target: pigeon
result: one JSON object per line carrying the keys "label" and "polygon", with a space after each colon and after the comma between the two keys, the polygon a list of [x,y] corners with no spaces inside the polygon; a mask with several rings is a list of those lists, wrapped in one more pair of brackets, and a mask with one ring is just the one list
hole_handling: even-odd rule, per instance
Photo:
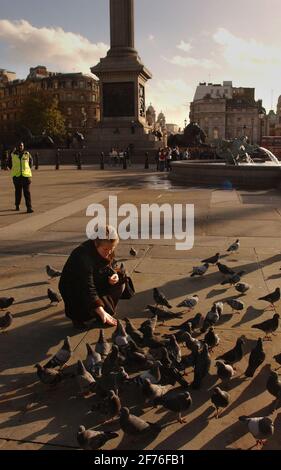
{"label": "pigeon", "polygon": [[207,271],[209,267],[209,265],[208,263],[204,263],[203,265],[195,267],[194,266],[190,277],[201,276],[203,276]]}
{"label": "pigeon", "polygon": [[57,370],[52,368],[48,368],[44,367],[39,364],[36,364],[35,367],[37,370],[37,375],[39,379],[43,384],[48,385],[54,386],[61,382],[62,378],[62,374],[61,372]]}
{"label": "pigeon", "polygon": [[80,426],[77,435],[77,441],[80,447],[85,450],[96,450],[101,448],[108,440],[114,439],[118,437],[118,433],[106,431],[86,430],[85,426]]}
{"label": "pigeon", "polygon": [[125,328],[126,332],[130,337],[138,346],[142,346],[143,335],[139,330],[135,328],[133,324],[128,318],[124,318],[124,319],[126,326]]}
{"label": "pigeon", "polygon": [[240,293],[244,294],[251,289],[251,286],[249,284],[245,283],[238,282],[235,286],[236,291]]}
{"label": "pigeon", "polygon": [[117,320],[117,325],[115,330],[112,335],[112,342],[115,344],[119,347],[123,347],[128,345],[128,340],[129,342],[128,336],[123,325],[120,320]]}
{"label": "pigeon", "polygon": [[213,327],[210,327],[204,338],[204,342],[208,345],[210,353],[211,351],[212,353],[213,348],[219,345],[220,339],[218,335],[215,332]]}
{"label": "pigeon", "polygon": [[183,339],[187,348],[188,349],[193,352],[196,352],[202,348],[203,344],[203,342],[199,340],[192,337],[190,333],[186,332],[183,337]]}
{"label": "pigeon", "polygon": [[125,362],[125,358],[126,357],[121,354],[117,345],[112,345],[112,349],[105,359],[102,366],[102,375],[106,375],[113,371],[114,371],[118,370],[120,366],[122,366]]}
{"label": "pigeon", "polygon": [[103,359],[110,353],[111,349],[111,347],[109,343],[105,340],[104,335],[104,330],[101,329],[98,341],[96,344],[95,349],[95,351],[101,355]]}
{"label": "pigeon", "polygon": [[140,418],[134,415],[132,415],[127,407],[122,407],[120,414],[120,426],[124,433],[130,436],[144,436],[157,435],[161,432],[162,428],[158,423],[153,423],[147,422]]}
{"label": "pigeon", "polygon": [[156,288],[154,288],[153,291],[153,297],[157,307],[159,305],[164,306],[168,308],[171,309],[172,307],[163,293],[162,293]]}
{"label": "pigeon", "polygon": [[169,386],[165,386],[157,384],[152,384],[149,378],[145,379],[143,384],[142,387],[142,393],[145,400],[145,403],[150,402],[154,402],[154,400],[161,397],[167,393],[169,389]]}
{"label": "pigeon", "polygon": [[222,282],[221,285],[228,285],[226,284],[234,285],[240,282],[241,278],[246,272],[242,270],[243,271],[240,271],[231,275]]}
{"label": "pigeon", "polygon": [[215,387],[213,392],[211,396],[211,400],[216,409],[216,417],[218,420],[219,416],[219,408],[224,408],[228,406],[230,402],[230,395],[226,392],[222,390],[218,387]]}
{"label": "pigeon", "polygon": [[249,431],[256,440],[256,446],[260,445],[263,446],[267,441],[274,433],[274,425],[272,419],[269,417],[254,417],[240,416],[238,421],[245,423],[247,426]]}
{"label": "pigeon", "polygon": [[232,309],[232,313],[239,313],[239,311],[241,311],[245,309],[245,304],[241,300],[235,299],[230,299],[226,300],[226,302]]}
{"label": "pigeon", "polygon": [[202,380],[209,372],[211,364],[211,359],[208,351],[208,347],[207,344],[204,344],[202,350],[197,353],[197,356],[195,361],[194,374],[194,379],[192,384],[192,388],[195,389],[200,389]]}
{"label": "pigeon", "polygon": [[175,385],[176,382],[180,384],[182,388],[186,389],[190,388],[188,383],[182,376],[178,370],[173,364],[169,356],[167,349],[164,347],[160,350],[161,354],[161,362],[162,366],[160,367],[161,379],[161,385],[165,384]]}
{"label": "pigeon", "polygon": [[178,420],[181,424],[186,423],[186,419],[182,418],[182,413],[186,411],[191,407],[192,403],[192,399],[190,393],[186,390],[185,392],[177,393],[173,395],[167,394],[161,397],[155,399],[154,404],[161,405],[165,408],[178,414]]}
{"label": "pigeon", "polygon": [[178,363],[181,362],[181,349],[176,339],[175,335],[173,335],[169,338],[169,342],[166,347],[169,355],[172,360]]}
{"label": "pigeon", "polygon": [[243,338],[238,338],[236,342],[236,343],[235,347],[217,358],[217,359],[221,359],[227,364],[233,365],[232,366],[238,362],[240,362],[244,354],[244,348],[245,342]]}
{"label": "pigeon", "polygon": [[139,329],[139,331],[143,333],[147,328],[147,327],[151,328],[153,333],[154,333],[157,324],[158,318],[157,314],[156,316],[155,314],[151,319],[145,320],[141,325]]}
{"label": "pigeon", "polygon": [[119,415],[121,408],[121,403],[120,399],[114,390],[109,390],[108,395],[101,401],[93,404],[92,408],[91,409],[92,412],[96,412],[104,416],[106,416],[107,419],[108,420],[102,423],[105,424],[111,422],[115,417]]}
{"label": "pigeon", "polygon": [[222,313],[223,307],[219,301],[218,303],[214,303],[211,309],[207,314],[203,322],[203,325],[201,329],[201,332],[204,333],[207,331],[210,326],[214,326],[219,320]]}
{"label": "pigeon", "polygon": [[276,401],[280,401],[281,397],[281,382],[278,375],[275,371],[271,371],[267,381],[266,387],[268,392],[278,400]]}
{"label": "pigeon", "polygon": [[164,322],[168,320],[179,319],[183,318],[181,313],[173,313],[155,306],[151,305],[147,305],[146,309],[147,308],[155,317],[157,314],[158,319]]}
{"label": "pigeon", "polygon": [[143,343],[144,347],[147,347],[151,349],[156,349],[161,348],[161,347],[166,345],[168,341],[169,340],[161,340],[153,334],[152,328],[148,326],[144,329],[143,330]]}
{"label": "pigeon", "polygon": [[48,275],[50,279],[57,278],[55,277],[60,277],[62,273],[62,272],[55,269],[52,266],[48,265],[46,267],[47,276]]}
{"label": "pigeon", "polygon": [[220,253],[217,253],[213,256],[208,258],[201,261],[202,263],[213,264],[213,265],[217,263],[220,257]]}
{"label": "pigeon", "polygon": [[223,383],[225,382],[229,382],[232,377],[233,377],[235,372],[234,371],[233,367],[229,364],[225,364],[224,361],[220,360],[217,360],[215,366],[216,364],[217,370],[217,374],[219,378]]}
{"label": "pigeon", "polygon": [[136,257],[137,256],[137,252],[132,246],[130,249],[130,255]]}
{"label": "pigeon", "polygon": [[50,300],[51,304],[55,303],[57,304],[62,300],[60,295],[53,290],[49,288],[48,289],[47,294],[48,292],[48,297]]}
{"label": "pigeon", "polygon": [[238,251],[240,247],[240,242],[238,238],[233,244],[231,244],[227,250],[227,252],[236,252]]}
{"label": "pigeon", "polygon": [[130,380],[129,374],[125,371],[124,367],[120,367],[117,371],[112,371],[107,374],[105,374],[100,378],[96,382],[95,391],[97,395],[103,398],[108,397],[108,390],[114,390],[117,395],[119,395],[119,388],[126,382]]}
{"label": "pigeon", "polygon": [[192,329],[194,330],[199,329],[203,319],[203,315],[201,313],[197,313],[193,318],[188,321],[192,324]]}
{"label": "pigeon", "polygon": [[174,325],[169,328],[169,331],[176,331],[184,333],[185,332],[189,332],[191,334],[193,329],[192,326],[192,322],[190,321],[185,321],[185,322],[179,325],[178,326]]}
{"label": "pigeon", "polygon": [[138,370],[137,371],[151,368],[153,364],[152,362],[147,356],[144,352],[139,350],[136,345],[132,340],[129,340],[129,345],[126,350],[126,365],[132,366],[136,368]]}
{"label": "pigeon", "polygon": [[97,378],[101,376],[102,364],[102,358],[100,354],[93,350],[93,349],[89,343],[86,343],[87,352],[87,356],[85,362],[85,366],[88,372],[95,378]]}
{"label": "pigeon", "polygon": [[247,368],[245,372],[245,376],[248,377],[253,377],[255,372],[260,365],[264,362],[266,356],[264,351],[263,348],[263,343],[261,338],[259,338],[256,345],[251,352],[249,358],[249,363]]}
{"label": "pigeon", "polygon": [[258,329],[263,331],[267,334],[266,335],[264,338],[264,340],[269,339],[267,340],[271,340],[271,337],[268,335],[272,334],[278,329],[279,325],[279,321],[280,315],[276,313],[275,313],[273,317],[273,318],[266,320],[265,321],[258,324],[252,325],[251,328]]}
{"label": "pigeon", "polygon": [[257,300],[262,300],[270,303],[273,309],[274,309],[274,303],[278,302],[280,299],[280,289],[281,288],[277,287],[274,292],[271,293],[263,297],[261,297]]}
{"label": "pigeon", "polygon": [[67,336],[65,340],[64,341],[63,345],[59,351],[50,359],[44,367],[45,368],[54,368],[58,367],[63,368],[70,359],[72,356],[73,352],[71,348],[69,337]]}
{"label": "pigeon", "polygon": [[[182,329],[174,333],[175,338],[178,343],[183,343],[185,340],[185,333],[187,332],[191,334],[192,333],[192,329],[190,321],[189,323],[188,321],[186,330]],[[164,338],[166,338],[170,339],[172,335],[170,334],[164,334]]]}
{"label": "pigeon", "polygon": [[188,297],[177,305],[178,308],[181,307],[187,308],[189,311],[194,309],[197,305],[199,301],[199,299],[198,295],[194,294],[193,296],[189,297]]}
{"label": "pigeon", "polygon": [[230,268],[228,266],[218,262],[217,265],[217,266],[219,270],[223,275],[226,275],[230,276],[235,274],[235,272]]}
{"label": "pigeon", "polygon": [[13,303],[16,300],[12,297],[9,298],[5,297],[0,297],[0,308],[1,310],[9,308]]}
{"label": "pigeon", "polygon": [[13,321],[13,317],[11,313],[9,312],[6,313],[6,314],[0,317],[0,330],[3,332],[7,330],[11,325]]}
{"label": "pigeon", "polygon": [[88,394],[94,390],[93,386],[94,386],[96,382],[93,376],[86,369],[82,361],[78,359],[77,366],[77,373],[76,378],[82,395],[84,396]]}
{"label": "pigeon", "polygon": [[148,379],[150,380],[151,384],[157,384],[160,382],[161,378],[161,374],[160,369],[161,364],[158,360],[150,369],[133,378],[132,381],[133,382],[137,384],[142,386],[145,380]]}

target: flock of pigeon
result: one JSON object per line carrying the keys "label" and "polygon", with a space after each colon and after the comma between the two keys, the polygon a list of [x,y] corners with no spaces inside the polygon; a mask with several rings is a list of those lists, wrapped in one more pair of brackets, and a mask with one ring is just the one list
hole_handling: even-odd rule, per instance
{"label": "flock of pigeon", "polygon": [[[67,378],[73,378],[77,381],[78,395],[83,397],[94,395],[94,402],[91,411],[102,418],[102,424],[109,424],[119,420],[120,429],[131,438],[146,437],[156,437],[165,428],[164,424],[148,422],[130,412],[123,397],[128,392],[131,398],[135,396],[131,386],[135,387],[142,398],[142,406],[162,407],[176,414],[179,423],[186,423],[184,415],[192,408],[192,396],[204,386],[204,382],[209,373],[212,359],[211,354],[221,341],[215,327],[223,314],[224,302],[215,302],[205,317],[200,313],[192,313],[199,303],[199,296],[194,294],[190,296],[176,306],[185,310],[173,314],[171,304],[162,292],[155,288],[153,290],[154,305],[148,305],[147,309],[152,315],[137,328],[128,317],[118,321],[110,343],[105,339],[104,330],[100,330],[99,339],[95,345],[86,344],[87,353],[85,361],[78,360],[75,373],[68,372],[67,366],[73,355],[69,337],[65,339],[63,345],[51,359],[43,365],[36,364],[38,378],[46,386],[54,387]],[[215,409],[215,415],[218,419],[220,410],[225,408],[231,403],[231,396],[227,391],[231,381],[236,373],[236,366],[245,355],[245,336],[238,338],[233,348],[216,358],[215,364],[220,385],[210,391],[210,400]],[[264,338],[259,338],[250,353],[247,368],[242,375],[251,379],[266,359],[262,341],[271,340],[279,325],[279,314],[275,313],[272,318],[251,326],[265,333]],[[236,272],[219,262],[220,254],[218,253],[202,262],[202,266],[194,267],[190,277],[204,276],[210,265],[216,265],[223,276],[222,285],[233,285],[238,293],[244,295],[251,289],[250,285],[241,281],[244,271]],[[270,416],[241,416],[239,419],[256,440],[256,446],[262,446],[274,434],[274,424]],[[87,429],[81,425],[77,433],[77,442],[82,449],[93,450],[102,448],[107,441],[118,437],[118,433],[96,429]],[[275,399],[274,410],[281,406],[281,382],[276,371],[271,370],[267,379],[266,389]],[[258,299],[266,302],[274,309],[274,305],[280,298],[280,288]],[[245,309],[244,302],[236,298],[225,301],[235,314]],[[159,327],[167,322],[182,319],[185,314],[189,318],[180,324],[169,324],[169,334],[159,334]],[[6,331],[12,322],[12,315],[8,312],[0,321],[1,330]],[[7,309],[13,302],[14,298],[0,298],[0,309]],[[52,304],[61,300],[57,293],[48,288],[48,296]],[[46,270],[50,278],[60,277],[61,273],[47,265]],[[239,252],[240,243],[238,239],[226,250],[230,253]],[[189,383],[186,378],[189,368],[193,369],[193,380]],[[274,356],[277,363],[281,364],[281,354]],[[129,254],[136,257],[136,252],[132,247]]]}

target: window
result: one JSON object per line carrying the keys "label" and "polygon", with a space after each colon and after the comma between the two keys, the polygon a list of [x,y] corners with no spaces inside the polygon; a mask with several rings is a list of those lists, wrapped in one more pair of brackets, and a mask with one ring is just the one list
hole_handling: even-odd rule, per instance
{"label": "window", "polygon": [[79,88],[84,88],[85,83],[83,82],[85,81],[79,81]]}

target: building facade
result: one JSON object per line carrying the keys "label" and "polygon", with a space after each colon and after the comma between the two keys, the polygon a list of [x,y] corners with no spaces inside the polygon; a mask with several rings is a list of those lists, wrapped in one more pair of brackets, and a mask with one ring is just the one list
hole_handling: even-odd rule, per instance
{"label": "building facade", "polygon": [[77,131],[86,134],[97,125],[100,119],[99,90],[99,85],[97,80],[90,76],[80,73],[57,73],[49,72],[45,66],[38,66],[30,69],[29,74],[25,80],[16,79],[15,73],[0,69],[0,138],[3,141],[13,139],[16,127],[20,117],[25,98],[31,93],[42,92],[52,96],[58,100],[58,106],[64,117],[67,132],[72,133]]}
{"label": "building facade", "polygon": [[205,132],[210,142],[215,138],[231,139],[243,136],[248,136],[250,143],[259,143],[261,139],[262,121],[265,112],[262,106],[262,100],[255,100],[255,88],[236,88],[232,86],[232,82],[227,81],[222,84],[200,83],[196,90],[193,102],[190,107],[190,121],[198,123]]}

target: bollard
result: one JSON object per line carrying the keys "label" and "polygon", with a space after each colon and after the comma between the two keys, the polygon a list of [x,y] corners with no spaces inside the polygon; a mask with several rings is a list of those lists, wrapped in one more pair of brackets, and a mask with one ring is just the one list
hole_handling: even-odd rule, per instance
{"label": "bollard", "polygon": [[56,164],[55,169],[58,170],[59,170],[60,166],[60,151],[58,150],[56,154]]}
{"label": "bollard", "polygon": [[127,160],[124,154],[123,161],[123,169],[127,169]]}
{"label": "bollard", "polygon": [[39,154],[40,153],[36,152],[34,158],[35,170],[38,170],[39,166]]}
{"label": "bollard", "polygon": [[82,169],[81,154],[79,151],[76,155],[77,169],[77,170],[81,170]]}
{"label": "bollard", "polygon": [[144,169],[149,169],[149,155],[147,151],[145,154],[145,164]]}
{"label": "bollard", "polygon": [[103,170],[104,170],[104,152],[101,152],[100,161],[100,169]]}

